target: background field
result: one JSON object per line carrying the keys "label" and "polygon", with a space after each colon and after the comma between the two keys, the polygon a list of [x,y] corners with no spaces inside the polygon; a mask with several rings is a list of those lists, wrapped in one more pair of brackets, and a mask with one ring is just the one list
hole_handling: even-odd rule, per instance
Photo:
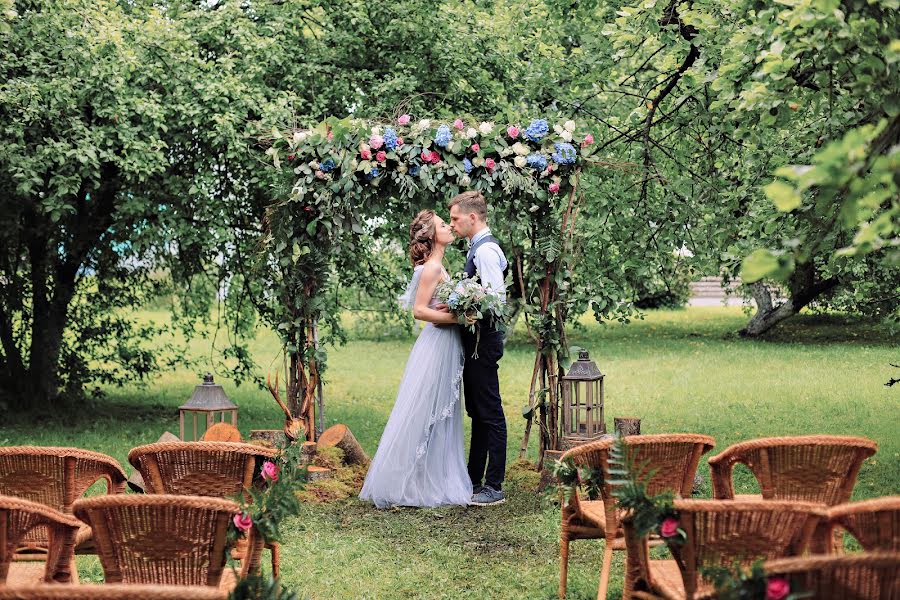
{"label": "background field", "polygon": [[[863,466],[853,497],[858,499],[900,493],[900,390],[882,385],[898,372],[887,363],[898,363],[897,339],[884,327],[839,316],[804,316],[788,324],[769,341],[746,341],[733,336],[746,320],[739,309],[714,307],[655,312],[629,325],[589,323],[571,334],[571,343],[587,347],[606,376],[606,413],[609,426],[614,415],[641,416],[643,432],[702,432],[716,437],[718,451],[739,440],[772,435],[819,433],[863,435],[879,442],[879,452]],[[558,574],[558,509],[553,498],[526,493],[510,482],[508,504],[485,510],[463,509],[377,511],[355,500],[329,506],[306,506],[301,517],[289,523],[283,557],[283,580],[311,598],[447,598],[465,596],[507,598],[554,598]],[[189,397],[199,373],[183,369],[166,375],[148,386],[106,390],[108,397],[69,413],[27,422],[9,415],[0,425],[0,444],[72,445],[108,453],[124,464],[130,447],[155,441],[164,430],[177,431],[177,407]],[[357,339],[330,351],[326,390],[328,423],[346,422],[366,449],[373,454],[390,410],[413,337],[388,335],[381,339]],[[524,334],[516,333],[501,364],[501,386],[510,429],[509,459],[515,459],[525,423],[520,410],[526,399],[534,354]],[[240,407],[239,429],[280,427],[279,411],[267,393],[247,384],[238,388],[224,381],[227,393]],[[571,598],[595,598],[602,542],[575,542],[569,589]],[[280,350],[273,334],[261,331],[251,349],[262,371],[273,370]],[[103,577],[95,558],[82,557],[78,566],[84,580]],[[616,553],[610,597],[620,596],[622,554]],[[191,351],[200,358],[209,355],[209,340],[194,341]],[[752,492],[753,484],[744,472],[738,474],[740,492]],[[142,317],[164,319],[166,313],[147,313]],[[528,455],[537,455],[533,439]],[[709,495],[708,477],[702,495]]]}

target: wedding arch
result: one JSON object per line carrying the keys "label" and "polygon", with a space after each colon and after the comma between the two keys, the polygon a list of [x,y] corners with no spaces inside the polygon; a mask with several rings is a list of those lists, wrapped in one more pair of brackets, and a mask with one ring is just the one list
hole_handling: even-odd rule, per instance
{"label": "wedding arch", "polygon": [[367,252],[367,225],[377,218],[406,220],[424,203],[433,205],[467,189],[481,190],[489,201],[491,223],[510,255],[515,290],[535,342],[535,361],[524,415],[528,420],[521,453],[525,452],[535,415],[540,427],[540,451],[559,448],[559,413],[558,380],[568,356],[565,326],[568,311],[567,282],[574,267],[572,242],[583,195],[579,193],[579,180],[584,169],[615,166],[597,156],[593,134],[571,119],[536,118],[504,124],[461,117],[454,120],[415,120],[404,114],[385,122],[330,118],[310,129],[272,130],[267,155],[283,176],[284,188],[267,210],[263,251],[269,318],[284,341],[287,403],[291,414],[301,421],[307,438],[313,441],[325,422],[321,381],[325,354],[318,341],[319,324],[336,318],[337,307],[321,300],[328,280],[336,276],[334,258],[341,252]]}

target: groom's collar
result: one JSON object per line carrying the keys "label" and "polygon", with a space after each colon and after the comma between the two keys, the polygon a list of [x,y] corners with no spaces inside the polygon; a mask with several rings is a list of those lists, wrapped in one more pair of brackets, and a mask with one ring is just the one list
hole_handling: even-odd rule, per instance
{"label": "groom's collar", "polygon": [[479,231],[469,242],[469,248],[479,240],[484,237],[491,235],[490,227],[486,227]]}

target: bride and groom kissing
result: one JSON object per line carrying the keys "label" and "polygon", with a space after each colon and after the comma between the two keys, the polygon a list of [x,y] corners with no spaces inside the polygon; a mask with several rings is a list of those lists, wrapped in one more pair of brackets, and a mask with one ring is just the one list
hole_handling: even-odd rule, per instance
{"label": "bride and groom kissing", "polygon": [[[458,324],[458,319],[437,296],[438,286],[451,278],[442,265],[446,248],[458,236],[468,238],[469,246],[464,270],[467,277],[478,276],[483,286],[505,300],[504,273],[508,263],[497,239],[492,236],[486,222],[487,206],[482,193],[468,190],[451,199],[449,224],[431,210],[422,210],[411,223],[409,251],[414,273],[402,300],[416,319],[426,322],[410,353],[394,405],[359,497],[375,504],[379,509],[397,506],[430,507],[449,505],[487,506],[506,502],[502,486],[505,473],[507,430],[499,391],[498,362],[503,354],[503,334],[489,316],[480,321],[478,334]],[[461,390],[472,425],[468,465],[464,461]]]}

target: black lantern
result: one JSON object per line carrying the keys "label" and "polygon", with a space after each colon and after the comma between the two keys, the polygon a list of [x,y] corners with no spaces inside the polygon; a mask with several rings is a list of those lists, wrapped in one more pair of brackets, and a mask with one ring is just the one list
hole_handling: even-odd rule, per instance
{"label": "black lantern", "polygon": [[564,448],[571,448],[598,438],[606,433],[603,408],[604,409],[603,375],[597,366],[590,358],[587,350],[581,350],[577,361],[572,364],[567,375],[562,377],[563,418],[562,423],[562,444]]}
{"label": "black lantern", "polygon": [[[180,422],[180,436],[183,441],[198,441],[213,424],[220,422],[228,422],[236,428],[238,407],[227,397],[221,385],[215,384],[213,374],[205,373],[203,384],[197,385],[190,399],[179,408]],[[186,431],[186,421],[189,423]]]}

